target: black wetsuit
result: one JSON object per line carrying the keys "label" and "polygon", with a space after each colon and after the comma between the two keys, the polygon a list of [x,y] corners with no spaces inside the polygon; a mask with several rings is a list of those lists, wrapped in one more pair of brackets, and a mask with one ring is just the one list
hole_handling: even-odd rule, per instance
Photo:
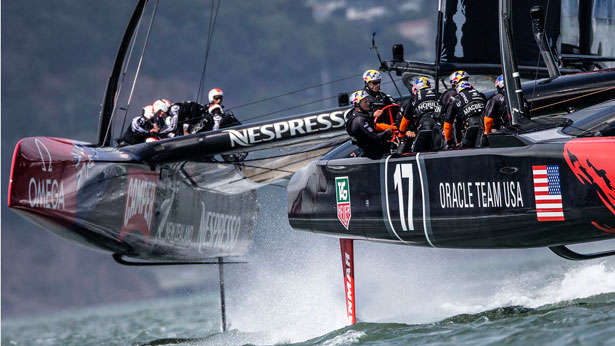
{"label": "black wetsuit", "polygon": [[434,118],[437,118],[441,108],[434,90],[430,89],[423,89],[414,94],[409,98],[404,105],[404,113],[403,117],[407,119],[411,124],[409,128],[412,132],[424,126],[423,123],[435,124]]}
{"label": "black wetsuit", "polygon": [[121,141],[125,143],[130,145],[142,143],[149,137],[155,136],[149,132],[153,127],[153,121],[147,119],[142,115],[141,115],[134,118],[122,137]]}
{"label": "black wetsuit", "polygon": [[206,113],[204,106],[192,101],[189,101],[181,103],[177,103],[171,106],[169,113],[173,117],[177,116],[177,122],[176,135],[178,136],[183,135],[185,129],[189,132],[191,132],[193,127],[202,120]]}
{"label": "black wetsuit", "polygon": [[[448,104],[445,116],[444,117],[444,121],[450,124],[456,124],[457,129],[465,130],[470,127],[477,126],[481,129],[479,133],[482,133],[483,126],[481,117],[485,109],[486,99],[484,95],[474,88],[468,88],[463,90],[455,97],[455,101]],[[463,147],[474,147],[473,139],[466,138],[467,132],[464,131],[462,142]]]}
{"label": "black wetsuit", "polygon": [[372,104],[378,105],[380,106],[375,108],[378,109],[383,107],[394,103],[395,103],[395,101],[392,96],[389,95],[381,91],[375,92],[371,90],[366,86],[365,85],[364,90],[371,98],[372,96]]}
{"label": "black wetsuit", "polygon": [[440,118],[441,120],[444,116],[446,112],[448,105],[455,100],[456,95],[457,97],[457,92],[455,88],[451,88],[449,89],[448,89],[443,93],[440,96],[439,102],[441,106],[440,111]]}
{"label": "black wetsuit", "polygon": [[373,117],[369,114],[355,109],[349,113],[346,119],[346,129],[349,134],[357,145],[364,151],[364,155],[373,159],[380,159],[389,149],[389,143],[387,142],[390,132],[385,132],[377,133],[375,129],[375,125],[373,121]]}
{"label": "black wetsuit", "polygon": [[507,105],[506,98],[502,90],[497,90],[499,91],[489,98],[486,104],[484,113],[484,117],[488,117],[493,119],[493,124],[492,129],[501,129],[502,127],[506,127],[510,125],[510,121],[508,115]]}
{"label": "black wetsuit", "polygon": [[[417,133],[422,130],[433,131],[433,140],[434,146],[433,150],[437,150],[442,140],[441,133],[441,127],[438,121],[441,107],[435,92],[433,89],[423,89],[412,95],[404,105],[404,113],[403,118],[405,119],[402,123],[407,121],[408,125],[408,129],[402,129],[405,131],[411,131]],[[414,139],[408,138],[402,141],[398,153],[408,152]]]}

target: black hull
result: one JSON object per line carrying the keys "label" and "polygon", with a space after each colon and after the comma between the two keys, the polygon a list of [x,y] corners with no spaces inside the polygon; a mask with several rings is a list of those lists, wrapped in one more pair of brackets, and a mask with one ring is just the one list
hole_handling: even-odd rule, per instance
{"label": "black hull", "polygon": [[[615,190],[608,190],[608,174],[615,176],[615,165],[609,161],[615,149],[615,137],[599,139],[575,139],[510,148],[489,148],[414,154],[401,157],[387,157],[381,160],[362,158],[332,159],[315,162],[293,176],[289,184],[288,206],[289,220],[293,228],[327,234],[343,238],[355,238],[393,242],[410,245],[450,248],[477,248],[482,249],[543,247],[608,239],[612,239],[615,234],[615,201],[602,196],[610,194],[614,196]],[[557,167],[561,191],[562,217],[556,206],[541,200],[538,208],[536,197],[534,171],[540,166]],[[336,177],[340,183],[348,182],[350,198],[350,216],[347,230],[344,224],[344,214],[338,217],[339,204],[336,194]],[[542,210],[543,206],[556,208]]]}

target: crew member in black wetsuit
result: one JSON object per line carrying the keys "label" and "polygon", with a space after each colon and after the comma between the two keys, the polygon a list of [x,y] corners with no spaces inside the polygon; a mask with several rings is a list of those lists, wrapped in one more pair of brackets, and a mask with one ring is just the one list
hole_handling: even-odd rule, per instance
{"label": "crew member in black wetsuit", "polygon": [[499,75],[495,81],[496,93],[489,98],[486,104],[485,111],[483,115],[485,128],[484,133],[485,135],[510,125],[510,121],[506,103],[506,98],[504,92],[504,80],[502,75]]}
{"label": "crew member in black wetsuit", "polygon": [[372,97],[372,103],[376,104],[381,108],[388,105],[395,103],[394,99],[389,95],[381,91],[380,92],[381,82],[381,76],[380,72],[376,70],[371,69],[364,72],[363,76],[364,84],[364,90],[368,95]]}
{"label": "crew member in black wetsuit", "polygon": [[353,140],[363,151],[365,156],[375,159],[381,158],[389,149],[389,145],[388,140],[392,134],[390,129],[380,132],[376,131],[372,114],[370,114],[370,109],[371,97],[363,90],[359,90],[351,94],[350,99],[354,108],[346,117],[346,129]]}
{"label": "crew member in black wetsuit", "polygon": [[461,147],[475,147],[475,140],[478,138],[469,138],[467,129],[470,127],[479,127],[481,130],[478,134],[479,137],[482,132],[482,124],[481,117],[485,108],[486,99],[484,95],[477,90],[467,81],[463,81],[458,84],[456,89],[457,95],[454,100],[447,107],[446,114],[444,118],[444,133],[448,148],[457,146],[453,132],[453,125],[464,131],[461,143]]}
{"label": "crew member in black wetsuit", "polygon": [[457,96],[456,86],[462,81],[469,81],[470,77],[468,73],[462,70],[459,70],[454,72],[449,76],[449,80],[451,87],[444,92],[440,97],[439,102],[441,106],[441,110],[440,119],[444,116],[446,111],[449,104],[454,101],[455,96]]}
{"label": "crew member in black wetsuit", "polygon": [[154,117],[154,109],[152,105],[143,107],[141,115],[136,117],[131,121],[131,125],[127,128],[121,140],[120,145],[130,145],[142,143],[149,137],[155,136],[156,138],[158,130],[157,126],[154,126],[155,122]]}
{"label": "crew member in black wetsuit", "polygon": [[213,123],[212,130],[216,130],[227,127],[239,125],[241,124],[235,117],[233,113],[229,111],[225,112],[220,104],[214,104],[209,107],[208,112],[212,119]]}
{"label": "crew member in black wetsuit", "polygon": [[204,118],[207,112],[205,108],[199,103],[192,101],[187,101],[182,103],[176,103],[171,106],[169,110],[170,115],[177,118],[176,136],[188,135],[192,133],[192,128]]}
{"label": "crew member in black wetsuit", "polygon": [[437,127],[436,119],[439,115],[440,111],[440,106],[435,91],[432,89],[430,81],[426,77],[422,76],[414,80],[412,88],[412,94],[408,100],[404,105],[404,114],[399,128],[400,132],[405,139],[400,152],[404,152],[409,150],[413,139],[420,130],[437,130],[434,134],[441,136],[439,127]]}

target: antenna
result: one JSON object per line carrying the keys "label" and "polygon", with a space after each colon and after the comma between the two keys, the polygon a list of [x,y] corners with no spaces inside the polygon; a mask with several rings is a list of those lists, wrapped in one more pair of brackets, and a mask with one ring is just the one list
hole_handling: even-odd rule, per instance
{"label": "antenna", "polygon": [[[375,44],[375,38],[376,32],[373,32],[372,35],[372,45],[371,49],[374,49],[380,63],[380,69],[384,65],[380,55],[377,47]],[[396,83],[391,74],[387,69],[387,73],[392,81],[399,96],[401,98],[402,96],[396,84]]]}

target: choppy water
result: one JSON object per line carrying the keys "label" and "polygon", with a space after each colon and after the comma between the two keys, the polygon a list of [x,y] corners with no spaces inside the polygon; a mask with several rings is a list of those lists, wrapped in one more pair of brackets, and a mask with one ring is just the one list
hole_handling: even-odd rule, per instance
{"label": "choppy water", "polygon": [[[615,344],[615,292],[615,275],[615,270],[603,262],[577,266],[561,274],[553,275],[549,281],[538,286],[530,283],[536,275],[515,279],[525,284],[515,286],[512,281],[478,303],[473,299],[446,301],[433,300],[435,311],[466,311],[433,321],[418,323],[391,323],[390,320],[404,322],[430,313],[415,311],[410,304],[388,314],[397,314],[405,310],[405,315],[385,318],[388,322],[361,322],[356,325],[340,328],[341,316],[330,316],[343,311],[343,299],[337,301],[342,307],[329,308],[329,316],[316,306],[313,313],[279,315],[285,312],[278,306],[294,303],[286,298],[272,296],[263,306],[237,306],[229,311],[230,333],[219,333],[218,297],[215,293],[193,295],[176,298],[75,310],[47,316],[6,320],[2,324],[2,345],[11,345],[185,344],[195,345],[266,344],[298,343],[308,345],[386,344],[403,345],[460,344],[483,345],[498,344],[541,345],[586,344]],[[365,301],[367,314],[360,320],[369,321],[370,301]],[[230,303],[237,305],[239,297],[235,296]],[[270,292],[255,292],[255,297]],[[326,293],[315,293],[322,298]],[[360,313],[361,300],[357,300]],[[324,299],[321,305],[330,304]]]}

